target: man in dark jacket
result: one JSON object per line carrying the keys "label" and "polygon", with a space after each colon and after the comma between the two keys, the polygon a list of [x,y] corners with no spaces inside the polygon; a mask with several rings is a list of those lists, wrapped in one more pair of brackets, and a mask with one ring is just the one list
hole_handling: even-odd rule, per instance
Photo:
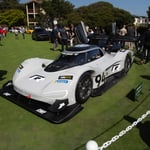
{"label": "man in dark jacket", "polygon": [[59,29],[58,36],[59,38],[61,43],[62,49],[61,51],[64,51],[66,47],[67,50],[68,48],[68,35],[66,30],[64,26],[62,24]]}
{"label": "man in dark jacket", "polygon": [[144,46],[142,58],[142,64],[145,56],[145,63],[149,63],[148,62],[150,58],[150,26],[149,24],[148,30],[144,33],[143,38],[143,46]]}
{"label": "man in dark jacket", "polygon": [[58,29],[57,24],[55,24],[52,31],[51,35],[51,39],[53,43],[53,50],[56,50],[58,46]]}

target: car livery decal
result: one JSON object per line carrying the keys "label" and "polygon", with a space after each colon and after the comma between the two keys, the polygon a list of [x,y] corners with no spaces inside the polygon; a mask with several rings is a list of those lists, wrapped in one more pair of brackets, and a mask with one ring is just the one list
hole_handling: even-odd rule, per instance
{"label": "car livery decal", "polygon": [[111,70],[112,72],[116,72],[116,71],[120,70],[120,64],[121,63],[117,62],[111,65],[111,66],[106,69],[106,71]]}
{"label": "car livery decal", "polygon": [[56,79],[56,83],[61,83],[68,84],[69,81],[65,79],[58,79],[57,81]]}
{"label": "car livery decal", "polygon": [[73,78],[73,76],[71,75],[62,75],[57,78],[59,79],[63,79],[72,80]]}
{"label": "car livery decal", "polygon": [[118,63],[119,64],[115,64],[113,65],[111,70],[113,71],[111,72],[115,72],[120,70],[120,64]]}
{"label": "car livery decal", "polygon": [[100,74],[95,77],[95,81],[97,85],[97,87],[100,87],[102,83],[106,82],[105,81],[105,77],[106,79],[104,72],[101,74]]}
{"label": "car livery decal", "polygon": [[35,80],[37,82],[44,81],[45,79],[45,77],[44,76],[36,75],[32,75],[34,76],[30,76],[29,79],[30,80]]}

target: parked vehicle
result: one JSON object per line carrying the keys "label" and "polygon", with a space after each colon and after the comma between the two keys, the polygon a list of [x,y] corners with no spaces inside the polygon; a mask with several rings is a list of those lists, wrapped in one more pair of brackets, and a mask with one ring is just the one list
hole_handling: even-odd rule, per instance
{"label": "parked vehicle", "polygon": [[[118,39],[113,39],[114,43],[112,43],[105,48],[89,43],[89,39],[87,39],[87,35],[84,36],[83,23],[76,31],[78,35],[78,40],[83,41],[82,44],[78,44],[63,51],[60,55],[56,60],[52,60],[41,58],[31,58],[26,60],[19,65],[14,74],[13,79],[4,85],[0,93],[4,97],[23,107],[44,118],[54,123],[60,123],[64,122],[69,119],[82,109],[82,104],[86,102],[91,96],[99,96],[114,84],[118,82],[120,78],[127,74],[131,67],[134,60],[134,53],[132,50],[121,48],[120,44],[116,40]],[[82,33],[80,32],[82,29]]]}
{"label": "parked vehicle", "polygon": [[50,38],[50,32],[45,30],[44,28],[40,27],[35,27],[34,31],[32,33],[32,39],[38,41],[42,41],[51,39]]}
{"label": "parked vehicle", "polygon": [[26,28],[25,33],[29,34],[33,34],[31,33],[35,30],[31,29],[27,29]]}
{"label": "parked vehicle", "polygon": [[[104,51],[100,47],[87,44],[80,44],[62,52],[59,58],[55,60],[51,60],[40,58],[33,58],[25,60],[24,62],[20,64],[15,73],[12,81],[5,85],[2,94],[5,97],[14,99],[15,103],[18,102],[26,106],[37,114],[44,116],[46,115],[51,122],[58,123],[64,122],[68,118],[78,111],[80,110],[82,104],[88,100],[90,96],[97,96],[101,94],[106,87],[110,85],[113,81],[127,73],[131,67],[134,57],[133,51],[129,50],[111,48],[108,52]],[[29,100],[23,100],[24,98]]]}

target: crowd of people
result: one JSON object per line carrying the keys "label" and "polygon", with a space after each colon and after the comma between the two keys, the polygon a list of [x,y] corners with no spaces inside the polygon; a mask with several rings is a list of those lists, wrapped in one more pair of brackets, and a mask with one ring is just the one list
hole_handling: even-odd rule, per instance
{"label": "crowd of people", "polygon": [[[139,35],[133,26],[129,26],[123,25],[122,28],[119,29],[115,32],[120,36],[126,36],[135,37],[138,39],[134,46],[133,46],[132,42],[129,42],[128,45],[131,49],[135,46],[137,52],[140,52],[141,56],[141,64],[146,63],[148,63],[150,59],[150,24],[148,27],[147,31],[145,32],[141,35]],[[66,49],[70,46],[72,46],[77,43],[76,40],[75,27],[72,23],[68,26],[67,27],[62,24],[58,24],[56,20],[53,24],[53,28],[51,30],[51,41],[53,44],[52,50],[56,50],[58,49],[58,45],[61,44],[61,51],[65,50]],[[19,39],[18,38],[19,33],[21,33],[23,39],[25,39],[25,29],[22,25],[19,29],[17,28],[13,28],[12,27],[11,32],[13,32],[15,36],[15,39]],[[96,27],[94,29],[90,29],[88,26],[86,29],[87,30],[87,34],[91,35],[92,34],[98,34],[102,35],[106,34],[104,29],[100,29]],[[2,45],[2,43],[1,42],[3,37],[6,37],[8,31],[9,30],[1,27],[0,27],[0,45]]]}
{"label": "crowd of people", "polygon": [[71,23],[69,27],[67,27],[61,24],[58,25],[57,22],[54,22],[54,24],[51,34],[51,39],[53,43],[53,50],[56,50],[58,47],[58,43],[62,44],[61,45],[61,51],[63,51],[63,50],[68,48],[69,45],[72,46],[74,45],[75,29],[74,25],[72,24]]}
{"label": "crowd of people", "polygon": [[22,27],[13,27],[11,28],[11,32],[14,33],[15,37],[15,39],[19,39],[19,33],[21,33],[23,39],[25,39],[25,30],[24,26],[20,26]]}
{"label": "crowd of people", "polygon": [[1,27],[0,25],[0,41],[4,38],[6,37],[8,32],[14,33],[15,37],[15,39],[18,39],[19,37],[18,38],[19,34],[20,32],[23,38],[24,40],[25,38],[25,28],[23,26],[19,27],[13,27],[10,29],[7,27]]}
{"label": "crowd of people", "polygon": [[[150,60],[150,25],[149,23],[147,30],[145,32],[141,33],[141,34],[137,32],[134,26],[129,26],[123,25],[122,28],[120,28],[117,32],[118,35],[121,36],[125,36],[132,38],[132,37],[136,39],[134,42],[127,42],[128,44],[128,48],[131,49],[135,48],[136,49],[136,53],[140,54],[141,58],[140,64],[145,64],[149,62]],[[125,46],[125,42],[124,43],[123,41],[122,46]]]}

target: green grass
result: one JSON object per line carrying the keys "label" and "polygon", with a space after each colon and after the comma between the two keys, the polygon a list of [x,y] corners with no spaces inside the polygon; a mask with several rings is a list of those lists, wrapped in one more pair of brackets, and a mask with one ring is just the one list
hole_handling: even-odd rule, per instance
{"label": "green grass", "polygon": [[[150,109],[150,80],[142,77],[143,76],[150,76],[150,64],[139,65],[134,63],[127,76],[101,96],[91,98],[83,105],[84,109],[78,114],[70,120],[62,124],[58,124],[58,125],[50,123],[43,119],[36,116],[35,115],[0,97],[0,149],[3,150],[76,150],[85,150],[85,145],[88,140],[93,139],[97,141],[99,146],[100,146],[131,124],[123,118],[126,114],[136,119],[148,110]],[[21,34],[18,41],[16,40],[13,34],[9,33],[7,37],[2,42],[3,46],[0,46],[0,72],[5,71],[7,72],[0,81],[0,87],[9,80],[11,80],[17,66],[25,59],[33,57],[42,57],[50,59],[58,57],[59,51],[51,51],[52,44],[47,41],[35,41],[31,40],[31,35],[26,35],[26,39],[22,39]],[[135,128],[106,149],[111,150],[148,150],[148,146],[142,138],[140,134],[142,131],[137,128]],[[131,101],[126,95],[142,81],[143,85],[142,94],[139,96],[138,101]],[[150,120],[150,116],[149,116],[141,122],[145,123]]]}

